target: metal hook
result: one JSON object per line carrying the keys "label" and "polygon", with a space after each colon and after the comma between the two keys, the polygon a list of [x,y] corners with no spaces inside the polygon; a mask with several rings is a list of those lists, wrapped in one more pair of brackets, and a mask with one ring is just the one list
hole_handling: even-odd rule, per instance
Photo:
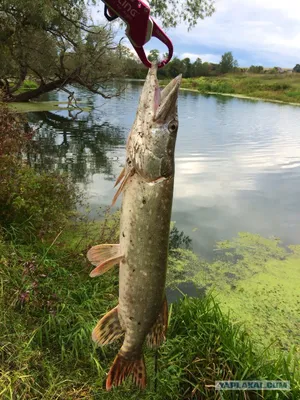
{"label": "metal hook", "polygon": [[167,58],[159,63],[158,68],[164,67],[171,59],[173,55],[173,45],[171,41],[161,28],[156,23],[150,16],[150,8],[148,2],[145,0],[131,0],[131,2],[115,0],[102,0],[105,4],[105,17],[110,21],[112,21],[119,17],[125,22],[127,26],[126,33],[142,62],[146,67],[151,68],[151,64],[146,55],[143,47],[152,37],[156,37],[168,47],[168,54]]}
{"label": "metal hook", "polygon": [[118,17],[118,15],[114,14],[110,8],[105,4],[104,13],[105,16],[108,21],[111,22],[117,19]]}
{"label": "metal hook", "polygon": [[[165,59],[159,62],[158,67],[158,68],[162,68],[163,67],[172,59],[173,53],[173,45],[170,39],[169,38],[156,23],[151,17],[150,19],[152,20],[153,26],[150,38],[149,40],[153,37],[157,38],[167,46],[168,50],[168,57]],[[144,49],[143,46],[137,46],[131,41],[132,44],[141,61],[146,67],[151,68],[152,63],[148,59]]]}

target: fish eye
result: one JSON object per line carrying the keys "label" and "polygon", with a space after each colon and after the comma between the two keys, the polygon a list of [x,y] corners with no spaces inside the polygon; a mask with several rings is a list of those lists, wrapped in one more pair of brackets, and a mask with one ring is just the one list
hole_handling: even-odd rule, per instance
{"label": "fish eye", "polygon": [[168,128],[168,130],[172,133],[174,133],[178,128],[178,122],[177,120],[173,120],[169,123]]}

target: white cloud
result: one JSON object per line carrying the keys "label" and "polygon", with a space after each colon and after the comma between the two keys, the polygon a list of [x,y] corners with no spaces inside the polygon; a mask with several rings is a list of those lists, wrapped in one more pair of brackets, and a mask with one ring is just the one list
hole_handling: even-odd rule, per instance
{"label": "white cloud", "polygon": [[203,54],[203,49],[210,50],[206,53],[217,54],[232,50],[237,56],[239,62],[245,61],[250,63],[275,64],[282,66],[293,66],[299,61],[300,39],[300,2],[296,0],[255,0],[216,0],[216,12],[212,17],[199,21],[197,27],[188,32],[185,25],[181,25],[170,33],[176,47],[182,49],[181,53],[188,53]]}
{"label": "white cloud", "polygon": [[[199,21],[197,27],[187,32],[187,26],[183,24],[174,29],[167,30],[168,35],[173,41],[175,53],[181,57],[187,54],[193,60],[199,56],[204,61],[219,62],[221,54],[231,50],[241,66],[248,66],[252,64],[261,64],[267,66],[274,66],[291,67],[300,62],[300,0],[216,0],[216,11],[213,16]],[[95,22],[104,22],[103,9],[103,4],[92,9],[92,16]],[[156,48],[163,52],[167,50],[157,39],[153,39],[146,46],[147,51]],[[124,25],[119,29],[119,34],[124,35]],[[114,24],[117,29],[118,24]]]}
{"label": "white cloud", "polygon": [[188,53],[184,53],[182,54],[178,57],[182,59],[187,58],[191,58],[189,59],[193,62],[198,58],[199,58],[203,61],[201,62],[206,62],[219,63],[221,59],[221,54],[200,54]]}

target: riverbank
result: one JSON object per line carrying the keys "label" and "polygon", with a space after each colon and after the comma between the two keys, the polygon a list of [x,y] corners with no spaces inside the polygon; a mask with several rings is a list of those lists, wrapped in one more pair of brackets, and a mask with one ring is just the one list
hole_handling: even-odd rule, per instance
{"label": "riverbank", "polygon": [[221,95],[247,99],[268,101],[278,103],[294,105],[300,106],[300,74],[284,74],[280,75],[266,74],[253,75],[249,74],[226,74],[226,75],[215,77],[204,77],[183,79],[181,87],[183,89],[193,90],[199,93]]}

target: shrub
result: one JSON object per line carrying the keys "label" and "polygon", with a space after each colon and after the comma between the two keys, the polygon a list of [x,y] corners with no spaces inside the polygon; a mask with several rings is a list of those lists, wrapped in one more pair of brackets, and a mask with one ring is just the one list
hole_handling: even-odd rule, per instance
{"label": "shrub", "polygon": [[22,157],[23,152],[27,145],[32,134],[29,128],[26,133],[26,121],[21,117],[11,114],[5,107],[0,110],[0,183],[0,226],[7,231],[17,230],[22,231],[21,238],[26,239],[29,232],[36,235],[58,230],[72,214],[76,206],[76,203],[79,198],[75,186],[66,176],[55,173],[38,173],[24,163]]}
{"label": "shrub", "polygon": [[38,87],[37,83],[31,80],[25,80],[23,83],[22,88],[25,89],[36,89]]}

